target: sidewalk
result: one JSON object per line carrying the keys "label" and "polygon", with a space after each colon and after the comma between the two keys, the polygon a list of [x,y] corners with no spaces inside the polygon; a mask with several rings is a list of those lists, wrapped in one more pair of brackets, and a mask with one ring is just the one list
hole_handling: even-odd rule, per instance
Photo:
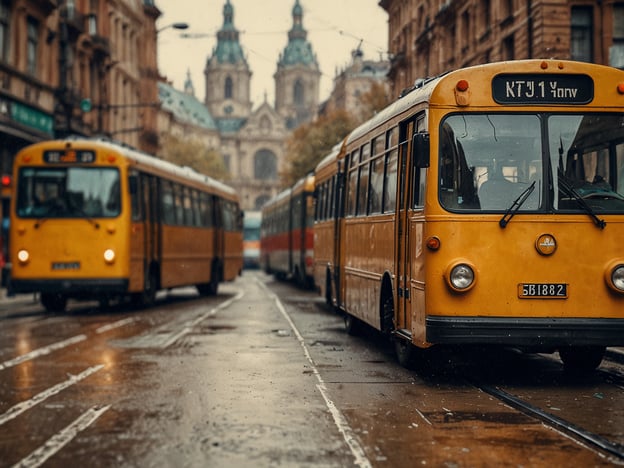
{"label": "sidewalk", "polygon": [[20,311],[20,309],[38,307],[43,310],[38,297],[33,294],[18,294],[8,298],[6,288],[0,288],[0,316],[3,316]]}

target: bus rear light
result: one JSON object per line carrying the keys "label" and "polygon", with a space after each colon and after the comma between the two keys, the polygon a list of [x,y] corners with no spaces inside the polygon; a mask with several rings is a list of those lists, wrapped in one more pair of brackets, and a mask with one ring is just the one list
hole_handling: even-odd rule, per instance
{"label": "bus rear light", "polygon": [[28,263],[30,256],[29,252],[27,250],[23,249],[19,250],[17,254],[17,258],[20,263],[20,264],[24,264]]}
{"label": "bus rear light", "polygon": [[438,238],[434,236],[429,238],[426,241],[426,246],[429,250],[433,251],[437,251],[441,247],[441,243],[439,238]]}
{"label": "bus rear light", "polygon": [[457,91],[462,92],[464,92],[468,90],[469,88],[469,83],[467,80],[463,79],[457,82],[456,87]]}
{"label": "bus rear light", "polygon": [[609,280],[610,286],[619,292],[624,292],[624,264],[620,264],[611,269]]}
{"label": "bus rear light", "polygon": [[465,292],[471,289],[475,283],[475,276],[474,269],[469,265],[465,263],[459,263],[450,267],[447,271],[447,275],[445,275],[449,286],[453,291],[460,292]]}
{"label": "bus rear light", "polygon": [[114,250],[110,249],[106,249],[103,255],[105,262],[110,264],[114,262],[116,256]]}
{"label": "bus rear light", "polygon": [[622,82],[617,85],[617,89],[618,93],[624,95],[624,82]]}

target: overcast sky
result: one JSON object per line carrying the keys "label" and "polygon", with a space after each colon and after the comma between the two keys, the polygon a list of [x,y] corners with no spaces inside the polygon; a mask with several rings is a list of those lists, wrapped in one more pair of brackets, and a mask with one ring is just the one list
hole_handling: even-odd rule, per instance
{"label": "overcast sky", "polygon": [[[308,33],[308,38],[317,57],[321,71],[320,96],[321,102],[329,96],[337,70],[343,69],[351,61],[351,52],[361,44],[365,59],[377,60],[381,58],[387,59],[387,45],[388,39],[387,14],[378,4],[380,0],[299,0],[303,10],[303,25]],[[223,10],[226,0],[155,0],[162,14],[157,23],[159,29],[175,22],[187,22],[190,27],[185,32],[170,28],[164,29],[159,33],[158,51],[159,71],[178,89],[182,89],[188,69],[190,70],[197,98],[203,102],[205,91],[204,67],[216,44],[216,34],[223,24]],[[263,102],[265,93],[270,104],[274,104],[274,76],[279,55],[287,45],[288,33],[292,26],[292,10],[296,0],[229,0],[234,8],[234,25],[240,33],[240,41],[252,72],[251,85],[251,97],[255,108]],[[196,38],[182,38],[183,33],[202,37]]]}

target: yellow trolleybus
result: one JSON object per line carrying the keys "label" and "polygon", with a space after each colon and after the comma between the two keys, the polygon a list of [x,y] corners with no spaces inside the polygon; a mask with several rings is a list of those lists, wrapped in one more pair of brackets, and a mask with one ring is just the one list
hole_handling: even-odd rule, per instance
{"label": "yellow trolleybus", "polygon": [[329,270],[319,285],[323,293],[347,314],[346,324],[351,329],[362,321],[394,336],[398,359],[405,364],[414,357],[416,349],[438,344],[497,344],[558,353],[567,369],[594,369],[601,361],[606,346],[624,345],[624,72],[606,66],[555,60],[529,60],[489,64],[462,69],[423,82],[347,136],[343,148],[316,168],[326,181],[333,177],[327,166],[335,171],[339,187],[319,192],[319,206],[339,208],[317,212],[317,239],[327,227],[327,216],[335,216],[335,245],[315,245],[315,256],[331,255],[336,272]]}
{"label": "yellow trolleybus", "polygon": [[63,311],[68,298],[107,300],[128,295],[141,305],[149,305],[154,301],[156,290],[194,284],[202,294],[215,294],[221,281],[234,279],[242,270],[242,222],[237,195],[233,189],[191,169],[180,167],[117,144],[94,139],[67,139],[34,144],[20,151],[15,158],[14,169],[15,195],[12,200],[10,230],[12,260],[10,290],[15,293],[40,292],[41,303],[50,311]]}

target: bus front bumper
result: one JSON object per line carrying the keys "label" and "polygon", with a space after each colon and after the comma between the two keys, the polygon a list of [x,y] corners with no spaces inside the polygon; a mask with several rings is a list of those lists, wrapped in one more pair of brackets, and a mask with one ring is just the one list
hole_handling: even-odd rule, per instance
{"label": "bus front bumper", "polygon": [[498,317],[462,317],[428,316],[426,320],[426,341],[433,344],[490,344],[510,346],[539,347],[578,346],[624,346],[624,319],[612,318],[520,318]]}
{"label": "bus front bumper", "polygon": [[59,280],[37,279],[27,280],[11,279],[9,283],[9,290],[11,294],[26,293],[57,293],[69,296],[94,296],[104,294],[114,295],[117,294],[125,294],[128,290],[129,283],[128,279],[99,279],[60,279]]}

